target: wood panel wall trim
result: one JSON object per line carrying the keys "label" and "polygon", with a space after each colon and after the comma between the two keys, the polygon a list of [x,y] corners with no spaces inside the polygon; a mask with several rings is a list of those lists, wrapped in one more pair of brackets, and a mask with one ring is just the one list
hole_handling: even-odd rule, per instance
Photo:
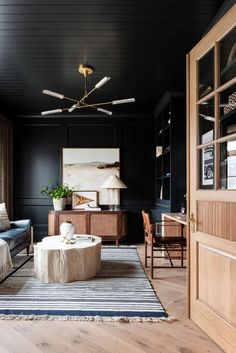
{"label": "wood panel wall trim", "polygon": [[192,238],[194,238],[192,240],[196,242],[198,244],[205,244],[205,245],[210,247],[211,248],[217,249],[220,251],[222,251],[233,255],[236,256],[236,243],[234,242],[230,242],[227,240],[221,238],[217,238],[217,242],[216,243],[215,238],[210,235],[208,235],[204,233],[197,232]]}
{"label": "wood panel wall trim", "polygon": [[[236,284],[235,280],[236,268],[236,256],[227,253],[216,249],[214,247],[206,246],[203,244],[199,244],[199,251],[198,272],[199,280],[198,299],[219,315],[222,318],[231,324],[235,329],[236,325],[236,309],[235,300]],[[207,284],[211,281],[211,287]]]}
{"label": "wood panel wall trim", "polygon": [[[235,231],[236,227],[236,203],[234,202],[203,201],[197,200],[197,231],[202,233],[206,233],[217,237],[236,242],[236,235]],[[231,220],[229,223],[229,219]]]}
{"label": "wood panel wall trim", "polygon": [[233,259],[234,260],[236,260],[236,255],[229,254],[228,252],[223,251],[216,248],[213,248],[207,245],[203,244],[199,244],[199,247],[207,250],[222,256]]}

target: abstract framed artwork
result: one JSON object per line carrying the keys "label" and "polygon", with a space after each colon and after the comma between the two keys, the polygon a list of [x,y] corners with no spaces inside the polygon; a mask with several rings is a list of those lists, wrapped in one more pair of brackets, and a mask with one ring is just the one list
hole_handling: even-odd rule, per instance
{"label": "abstract framed artwork", "polygon": [[120,152],[119,148],[63,148],[62,153],[62,182],[67,184],[71,187],[78,189],[76,190],[97,191],[98,193],[98,201],[99,205],[105,205],[109,204],[109,197],[107,189],[101,189],[101,187],[106,180],[110,175],[115,175],[120,176]]}
{"label": "abstract framed artwork", "polygon": [[84,191],[80,190],[82,191],[77,191],[73,192],[72,197],[72,209],[88,210],[91,209],[97,208],[97,191]]}

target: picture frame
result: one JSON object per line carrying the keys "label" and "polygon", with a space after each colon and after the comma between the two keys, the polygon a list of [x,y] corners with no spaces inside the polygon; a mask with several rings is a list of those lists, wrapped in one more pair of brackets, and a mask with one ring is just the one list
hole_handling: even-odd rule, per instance
{"label": "picture frame", "polygon": [[107,189],[102,189],[101,187],[110,175],[120,176],[120,148],[79,148],[62,148],[62,180],[63,184],[67,184],[68,186],[78,190],[97,191],[98,193],[99,205],[109,205],[109,194]]}
{"label": "picture frame", "polygon": [[162,155],[163,151],[163,146],[156,146],[156,157],[158,157]]}
{"label": "picture frame", "polygon": [[79,190],[78,191],[74,191],[72,195],[72,209],[77,210],[75,209],[82,210],[97,209],[97,191]]}
{"label": "picture frame", "polygon": [[207,147],[204,147],[202,150],[202,187],[205,188],[213,188],[214,184],[214,147],[215,146],[211,145]]}

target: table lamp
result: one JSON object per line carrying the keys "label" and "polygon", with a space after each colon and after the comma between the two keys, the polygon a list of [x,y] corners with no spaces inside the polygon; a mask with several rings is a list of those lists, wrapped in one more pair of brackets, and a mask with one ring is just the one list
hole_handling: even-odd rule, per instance
{"label": "table lamp", "polygon": [[109,193],[109,210],[113,211],[117,211],[120,210],[120,189],[124,189],[128,187],[122,182],[118,176],[114,175],[110,175],[101,187],[102,188],[107,189]]}

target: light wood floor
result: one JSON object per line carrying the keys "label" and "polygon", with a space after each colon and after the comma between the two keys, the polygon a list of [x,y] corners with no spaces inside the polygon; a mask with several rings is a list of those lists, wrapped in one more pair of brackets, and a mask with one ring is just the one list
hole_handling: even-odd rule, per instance
{"label": "light wood floor", "polygon": [[[101,323],[91,322],[31,321],[0,321],[0,353],[104,353],[198,353],[223,353],[220,349],[199,329],[189,320],[185,316],[185,298],[186,284],[185,277],[186,269],[159,269],[155,271],[158,278],[152,281],[154,287],[157,292],[159,297],[170,316],[174,316],[179,320],[172,323]],[[143,246],[138,246],[141,259],[143,258]]]}

